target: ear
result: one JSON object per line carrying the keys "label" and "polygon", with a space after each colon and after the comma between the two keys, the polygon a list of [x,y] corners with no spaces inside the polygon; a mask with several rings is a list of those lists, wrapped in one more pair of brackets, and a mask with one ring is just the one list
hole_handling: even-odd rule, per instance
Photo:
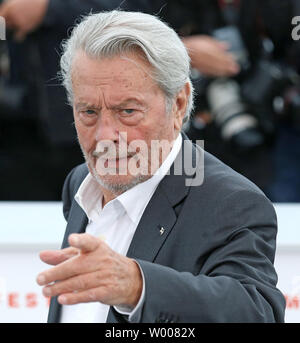
{"label": "ear", "polygon": [[179,93],[177,95],[175,99],[174,106],[174,129],[178,131],[180,131],[182,126],[183,119],[185,115],[187,107],[189,97],[191,92],[191,88],[189,83],[186,83]]}

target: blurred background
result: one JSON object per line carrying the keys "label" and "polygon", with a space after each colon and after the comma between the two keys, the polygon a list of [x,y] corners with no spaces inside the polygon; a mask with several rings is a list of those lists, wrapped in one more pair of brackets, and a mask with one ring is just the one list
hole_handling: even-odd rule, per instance
{"label": "blurred background", "polygon": [[119,7],[125,10],[138,10],[158,15],[175,29],[182,38],[190,52],[192,63],[192,75],[196,93],[196,104],[192,120],[183,128],[192,140],[204,140],[205,149],[257,184],[273,202],[300,202],[300,87],[299,78],[300,56],[300,42],[292,39],[292,18],[300,13],[300,0],[230,0],[151,0],[125,0],[120,5],[120,0],[8,0],[0,3],[0,15],[6,19],[7,39],[0,41],[0,177],[2,181],[0,191],[0,200],[60,200],[63,181],[70,169],[84,160],[77,143],[71,108],[67,103],[66,95],[58,77],[61,40],[68,37],[77,18],[92,11],[110,10]]}
{"label": "blurred background", "polygon": [[[145,12],[157,15],[175,29],[188,49],[192,64],[192,79],[195,89],[195,109],[191,119],[183,128],[192,141],[204,140],[204,148],[258,185],[273,203],[300,204],[300,40],[293,40],[292,33],[295,26],[291,19],[300,14],[300,0],[148,0],[16,0],[0,0],[0,15],[6,21],[6,39],[0,41],[0,210],[2,218],[6,213],[7,222],[23,211],[26,205],[32,202],[60,202],[64,179],[73,167],[84,161],[77,141],[71,108],[67,103],[67,98],[58,76],[62,40],[69,36],[76,21],[83,15],[93,12],[118,8]],[[16,210],[6,207],[8,202],[22,202],[23,206]],[[294,216],[300,211],[297,206],[287,216]],[[13,242],[13,236],[9,235],[2,243]],[[295,242],[295,237],[288,236],[289,242]],[[0,292],[3,280],[0,270]],[[298,297],[295,304],[300,308]],[[300,243],[299,233],[296,239]]]}

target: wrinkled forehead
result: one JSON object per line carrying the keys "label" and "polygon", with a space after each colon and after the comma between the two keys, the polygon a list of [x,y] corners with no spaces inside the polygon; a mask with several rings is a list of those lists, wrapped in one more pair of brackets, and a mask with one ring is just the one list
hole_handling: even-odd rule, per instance
{"label": "wrinkled forehead", "polygon": [[99,88],[112,91],[116,93],[133,92],[148,92],[158,87],[152,76],[152,67],[147,61],[138,54],[125,54],[102,58],[92,58],[82,51],[78,51],[75,55],[72,64],[71,78],[72,80],[72,87],[74,91],[84,88],[90,88],[90,92],[92,87]]}
{"label": "wrinkled forehead", "polygon": [[[144,53],[139,49],[118,54],[114,54],[99,56],[93,56],[89,54],[82,50],[77,50],[74,55],[71,65],[71,76],[76,75],[80,71],[84,71],[85,73],[92,68],[92,72],[96,75],[100,72],[104,72],[111,73],[115,75],[121,71],[125,72],[129,67],[131,71],[134,69],[139,70],[145,76],[149,76],[153,77],[154,69],[146,58]],[[129,61],[133,65],[129,66]]]}

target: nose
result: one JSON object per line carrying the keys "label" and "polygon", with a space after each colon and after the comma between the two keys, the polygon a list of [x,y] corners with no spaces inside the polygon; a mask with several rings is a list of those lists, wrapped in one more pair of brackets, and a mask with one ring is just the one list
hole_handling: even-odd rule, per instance
{"label": "nose", "polygon": [[110,141],[116,143],[118,142],[119,137],[119,133],[118,126],[115,119],[114,119],[112,114],[108,111],[103,111],[99,117],[97,122],[95,138],[97,142],[106,141]]}

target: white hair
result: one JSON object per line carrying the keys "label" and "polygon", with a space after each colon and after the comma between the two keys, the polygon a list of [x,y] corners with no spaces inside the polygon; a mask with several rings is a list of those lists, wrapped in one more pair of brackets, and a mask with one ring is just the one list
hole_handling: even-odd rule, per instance
{"label": "white hair", "polygon": [[63,54],[61,58],[61,75],[63,84],[67,91],[69,102],[73,103],[71,72],[73,58],[76,52],[80,50],[85,52],[91,58],[102,58],[116,56],[126,53],[141,50],[152,67],[152,77],[165,94],[166,98],[166,106],[169,111],[178,92],[182,90],[186,83],[190,84],[191,93],[189,97],[186,111],[184,121],[188,119],[193,107],[193,87],[190,78],[190,58],[184,45],[176,32],[165,23],[155,16],[139,12],[131,12],[116,10],[111,11],[102,12],[85,16],[79,24],[74,28],[70,37],[63,42]]}

